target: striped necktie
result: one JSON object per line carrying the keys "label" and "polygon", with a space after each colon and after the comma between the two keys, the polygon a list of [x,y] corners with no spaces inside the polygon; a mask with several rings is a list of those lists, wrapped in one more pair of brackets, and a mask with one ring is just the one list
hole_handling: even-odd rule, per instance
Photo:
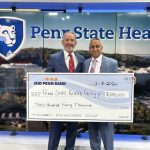
{"label": "striped necktie", "polygon": [[95,58],[92,62],[91,69],[90,68],[90,73],[94,73],[95,72],[97,60]]}

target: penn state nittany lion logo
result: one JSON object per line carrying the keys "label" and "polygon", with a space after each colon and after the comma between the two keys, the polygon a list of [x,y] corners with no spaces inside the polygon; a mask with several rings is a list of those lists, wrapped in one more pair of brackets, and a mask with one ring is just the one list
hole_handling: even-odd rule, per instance
{"label": "penn state nittany lion logo", "polygon": [[4,26],[0,25],[0,41],[4,42],[8,47],[12,47],[16,42],[15,25],[14,27],[14,25],[10,26]]}
{"label": "penn state nittany lion logo", "polygon": [[22,19],[14,17],[0,17],[0,56],[4,58],[6,60],[8,60],[15,56],[21,48],[25,37],[25,21]]}

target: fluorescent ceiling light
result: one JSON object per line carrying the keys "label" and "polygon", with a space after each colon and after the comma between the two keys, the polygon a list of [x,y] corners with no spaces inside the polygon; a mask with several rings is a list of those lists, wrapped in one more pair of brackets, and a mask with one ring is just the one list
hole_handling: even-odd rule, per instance
{"label": "fluorescent ceiling light", "polygon": [[[14,12],[16,11],[17,12],[40,12],[40,9],[18,9],[16,8]],[[0,9],[0,12],[12,12],[14,10],[10,9]]]}
{"label": "fluorescent ceiling light", "polygon": [[48,14],[51,16],[57,16],[59,14],[56,12],[49,12]]}
{"label": "fluorescent ceiling light", "polygon": [[16,9],[17,12],[40,12],[40,9]]}
{"label": "fluorescent ceiling light", "polygon": [[12,13],[12,9],[0,9],[0,12],[10,12],[11,11]]}

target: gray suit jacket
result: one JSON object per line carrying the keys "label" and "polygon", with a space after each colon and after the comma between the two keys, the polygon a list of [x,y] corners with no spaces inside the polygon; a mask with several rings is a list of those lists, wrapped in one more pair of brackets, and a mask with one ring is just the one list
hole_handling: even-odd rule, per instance
{"label": "gray suit jacket", "polygon": [[[107,122],[89,122],[88,125],[90,137],[90,141],[91,149],[98,150],[100,150],[101,144],[101,139],[103,140],[104,148],[106,150],[112,150],[114,149],[113,142],[113,136],[114,130],[113,123]],[[117,72],[118,68],[118,64],[117,61],[111,58],[106,57],[102,55],[102,62],[100,70],[101,73],[113,73]],[[86,60],[83,65],[83,72],[88,72],[91,60],[91,58],[87,60]],[[100,135],[99,133],[100,130]]]}
{"label": "gray suit jacket", "polygon": [[[118,62],[114,59],[107,57],[103,55],[102,56],[102,61],[100,71],[102,73],[114,73],[118,72]],[[93,58],[89,58],[91,59],[87,59],[88,60],[84,61],[83,66],[83,72],[88,72],[90,65],[91,60]]]}
{"label": "gray suit jacket", "polygon": [[[49,59],[48,65],[46,71],[47,72],[69,72],[69,71],[66,64],[64,59],[64,55],[63,51],[56,53],[51,55]],[[83,63],[84,61],[84,57],[81,55],[75,52],[74,53],[78,61],[77,67],[75,68],[75,72],[82,72]]]}

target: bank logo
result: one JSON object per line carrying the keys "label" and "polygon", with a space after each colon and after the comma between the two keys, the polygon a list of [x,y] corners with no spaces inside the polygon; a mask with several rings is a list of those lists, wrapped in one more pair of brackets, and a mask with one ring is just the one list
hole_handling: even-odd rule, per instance
{"label": "bank logo", "polygon": [[25,36],[25,21],[22,19],[14,17],[0,17],[0,56],[6,60],[8,60],[15,56],[21,49],[22,46],[24,42]]}

